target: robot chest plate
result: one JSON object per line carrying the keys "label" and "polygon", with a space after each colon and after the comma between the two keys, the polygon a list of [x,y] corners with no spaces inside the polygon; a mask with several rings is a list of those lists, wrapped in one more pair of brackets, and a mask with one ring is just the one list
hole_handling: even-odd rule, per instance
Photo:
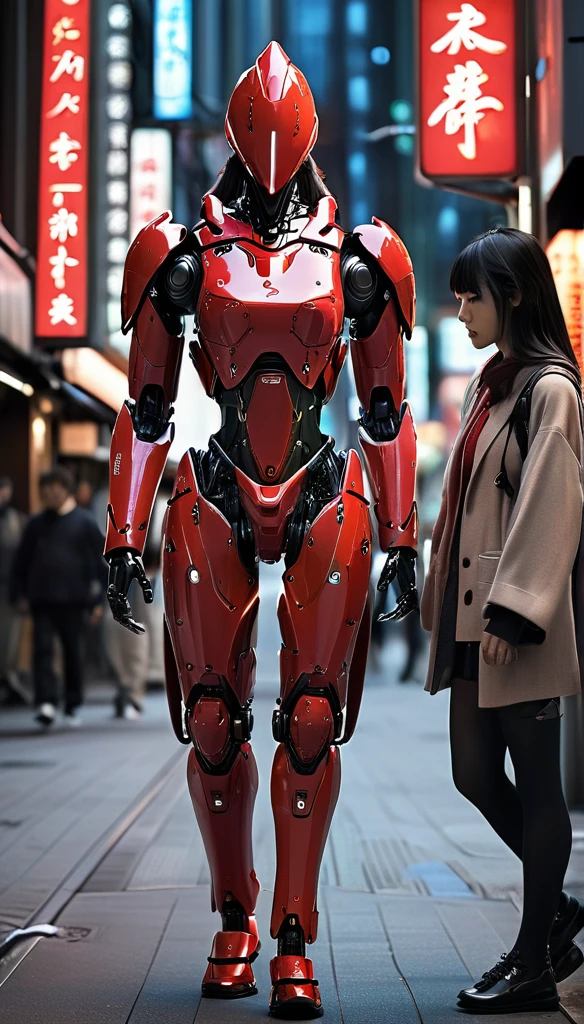
{"label": "robot chest plate", "polygon": [[299,240],[277,251],[268,251],[244,239],[207,249],[203,253],[204,277],[198,307],[200,340],[224,386],[231,388],[238,384],[262,355],[274,352],[283,358],[300,381],[308,387],[314,387],[331,354],[336,338],[342,332],[344,310],[341,285],[339,252]]}

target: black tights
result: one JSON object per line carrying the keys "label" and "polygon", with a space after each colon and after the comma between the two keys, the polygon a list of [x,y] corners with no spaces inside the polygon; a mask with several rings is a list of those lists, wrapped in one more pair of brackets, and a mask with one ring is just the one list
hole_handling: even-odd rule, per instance
{"label": "black tights", "polygon": [[[455,679],[452,683],[450,714],[450,735],[453,777],[457,789],[478,808],[500,837],[523,862],[524,899],[522,920],[515,946],[526,963],[535,969],[541,968],[545,956],[551,927],[559,906],[563,882],[571,850],[571,824],[562,789],[560,771],[560,718],[556,717],[537,720],[536,715],[547,704],[548,700],[514,704],[498,708],[478,708],[478,682]],[[505,772],[504,763],[508,748],[515,772],[516,785],[512,784]]]}

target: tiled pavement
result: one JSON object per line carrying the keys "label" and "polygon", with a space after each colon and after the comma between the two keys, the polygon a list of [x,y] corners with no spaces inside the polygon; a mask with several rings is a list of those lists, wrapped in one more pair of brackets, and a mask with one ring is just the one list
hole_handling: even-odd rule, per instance
{"label": "tiled pavement", "polygon": [[[0,1020],[5,1024],[204,1024],[241,1024],[267,1018],[268,964],[273,945],[268,932],[274,857],[268,781],[273,745],[269,727],[277,674],[273,620],[274,572],[264,588],[254,742],[261,778],[254,825],[257,871],[262,884],[258,913],[264,948],[256,965],[259,996],[227,1003],[199,999],[199,986],[216,923],[210,912],[207,867],[184,783],[185,748],[178,748],[168,725],[162,694],[150,697],[147,717],[140,723],[110,722],[108,705],[95,702],[86,707],[82,730],[41,735],[31,728],[25,711],[4,711],[0,730],[0,930],[40,921],[58,923],[64,938],[31,939],[14,947],[0,966]],[[514,939],[518,923],[520,873],[513,857],[451,785],[446,734],[447,697],[428,698],[417,685],[394,682],[402,651],[399,636],[389,646],[380,671],[369,675],[358,731],[343,752],[343,785],[323,863],[318,942],[310,949],[330,1024],[445,1024],[464,1019],[455,1008],[456,991],[487,968]],[[567,1018],[584,1023],[584,979],[582,970],[560,988],[565,1013],[521,1015],[531,1022]],[[584,855],[577,837],[568,881],[575,889],[584,889]]]}

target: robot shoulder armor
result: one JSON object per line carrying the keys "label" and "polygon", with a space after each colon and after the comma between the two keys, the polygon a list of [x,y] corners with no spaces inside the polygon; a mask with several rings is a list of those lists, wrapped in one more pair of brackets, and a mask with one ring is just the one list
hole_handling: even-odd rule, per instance
{"label": "robot shoulder armor", "polygon": [[415,314],[415,287],[412,263],[407,250],[401,239],[391,227],[374,216],[371,224],[358,225],[353,231],[352,238],[358,240],[359,245],[373,258],[382,270],[393,287],[409,337],[414,326]]}
{"label": "robot shoulder armor", "polygon": [[170,252],[180,244],[187,235],[186,227],[171,222],[172,213],[167,211],[142,228],[132,243],[126,257],[122,294],[122,330],[124,334],[130,330],[142,303],[143,298],[151,280],[167,258]]}

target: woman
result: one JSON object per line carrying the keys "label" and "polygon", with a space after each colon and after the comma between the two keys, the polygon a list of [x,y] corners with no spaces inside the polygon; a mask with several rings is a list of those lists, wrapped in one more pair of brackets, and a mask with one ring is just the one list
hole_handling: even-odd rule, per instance
{"label": "woman", "polygon": [[[446,472],[440,513],[433,532],[431,560],[421,602],[422,625],[432,632],[427,688],[432,693],[451,687],[450,734],[454,784],[483,814],[501,838],[523,860],[524,908],[515,947],[472,987],[459,993],[459,1006],[493,1013],[558,1007],[556,983],[571,974],[584,959],[573,939],[584,923],[584,906],[561,890],[571,848],[571,827],[560,779],[560,697],[579,692],[580,682],[571,599],[571,573],[580,538],[582,515],[582,434],[580,420],[580,373],[565,325],[548,261],[536,238],[515,229],[499,228],[478,237],[455,259],[450,282],[473,347],[482,350],[495,343],[498,350],[466,390],[461,427]],[[538,368],[554,369],[533,386],[525,462],[509,419],[522,388]],[[515,786],[507,777],[503,764],[508,749],[515,769]],[[510,486],[500,487],[503,464]]]}

